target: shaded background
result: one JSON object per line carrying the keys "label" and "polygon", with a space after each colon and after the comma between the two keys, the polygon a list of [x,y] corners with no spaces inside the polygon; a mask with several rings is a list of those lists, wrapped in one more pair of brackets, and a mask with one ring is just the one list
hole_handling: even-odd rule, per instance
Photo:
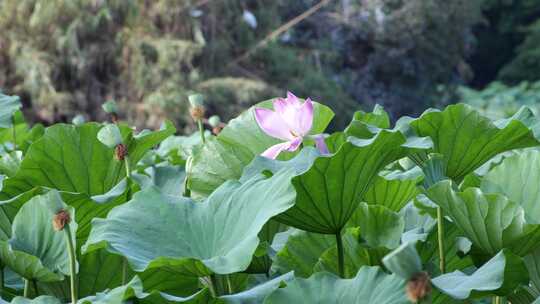
{"label": "shaded background", "polygon": [[[540,99],[540,47],[540,0],[293,0],[152,0],[1,0],[0,5],[0,87],[8,94],[20,94],[28,120],[47,123],[70,120],[79,113],[91,120],[105,120],[100,104],[112,98],[120,104],[122,118],[140,127],[157,127],[164,117],[172,120],[181,131],[190,133],[195,127],[189,116],[187,96],[195,91],[205,95],[209,114],[219,114],[225,122],[253,103],[272,97],[285,95],[287,89],[302,97],[311,97],[332,107],[337,114],[333,127],[343,127],[356,109],[370,110],[376,103],[383,105],[395,119],[403,115],[417,115],[428,107],[463,101],[473,104],[495,116],[506,116],[523,103],[535,107]],[[292,26],[287,21],[300,21]]]}

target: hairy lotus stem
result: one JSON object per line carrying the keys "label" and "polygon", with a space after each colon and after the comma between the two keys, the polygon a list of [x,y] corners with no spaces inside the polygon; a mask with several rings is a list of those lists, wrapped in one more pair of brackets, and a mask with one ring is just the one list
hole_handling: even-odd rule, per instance
{"label": "hairy lotus stem", "polygon": [[493,304],[501,304],[502,302],[502,298],[498,296],[494,296],[496,297],[493,297]]}
{"label": "hairy lotus stem", "polygon": [[[131,169],[129,156],[127,154],[127,148],[126,151],[124,155],[124,160],[126,172],[126,176],[127,180],[126,179],[127,193],[127,201],[131,200]],[[122,262],[122,285],[126,285],[128,278],[128,272],[129,270],[127,260],[124,256]]]}
{"label": "hairy lotus stem", "polygon": [[444,236],[444,218],[443,216],[441,207],[437,207],[437,222],[438,236],[438,240],[439,258],[440,262],[439,264],[441,273],[445,273],[446,269],[445,246],[444,248],[445,243]]}
{"label": "hairy lotus stem", "polygon": [[407,283],[406,289],[409,300],[414,303],[420,303],[428,297],[432,290],[429,275],[425,272],[418,272],[411,277]]}
{"label": "hairy lotus stem", "polygon": [[37,287],[37,282],[34,278],[32,281],[32,283],[34,291],[34,299],[36,296],[37,298],[39,294],[38,285]]}
{"label": "hairy lotus stem", "polygon": [[211,281],[211,285],[213,286],[214,292],[215,298],[224,294],[220,282],[218,282],[218,279],[216,274],[212,274],[210,277]]}
{"label": "hairy lotus stem", "polygon": [[233,290],[231,282],[230,277],[229,275],[225,275],[225,279],[227,284],[227,294],[232,294],[233,292]]}
{"label": "hairy lotus stem", "polygon": [[198,128],[199,128],[199,132],[201,136],[201,139],[204,145],[205,141],[204,129],[203,125],[202,120],[198,119],[200,120],[197,120]]}
{"label": "hairy lotus stem", "polygon": [[28,298],[29,298],[30,281],[28,279],[24,279],[24,286],[23,297]]}
{"label": "hairy lotus stem", "polygon": [[[70,214],[66,210],[62,210],[58,211],[53,219],[53,228],[57,231],[64,231],[65,235],[66,242],[70,263],[70,284],[71,296],[72,304],[77,304],[77,292],[76,279],[77,281],[76,272],[77,272],[76,267],[77,262],[76,257],[75,248],[73,242],[71,230],[69,224],[71,220]],[[34,286],[37,294],[37,288],[35,284]]]}
{"label": "hairy lotus stem", "polygon": [[128,279],[128,264],[126,259],[124,256],[122,263],[122,285],[125,285]]}
{"label": "hairy lotus stem", "polygon": [[202,284],[202,285],[207,287],[212,297],[215,298],[217,297],[214,284],[213,282],[213,278],[208,276],[206,277],[199,278],[199,280]]}
{"label": "hairy lotus stem", "polygon": [[0,297],[2,296],[4,288],[5,283],[4,282],[5,278],[4,277],[5,265],[4,267],[3,263],[0,269]]}
{"label": "hairy lotus stem", "polygon": [[338,272],[340,277],[343,278],[345,277],[344,272],[344,253],[342,240],[341,235],[341,228],[340,231],[335,234],[336,238],[337,249],[338,261]]}
{"label": "hairy lotus stem", "polygon": [[12,119],[12,129],[13,145],[13,150],[15,151],[17,150],[16,135],[15,120],[13,116]]}
{"label": "hairy lotus stem", "polygon": [[67,241],[68,250],[70,261],[70,282],[71,294],[72,304],[76,304],[77,302],[76,270],[76,256],[74,246],[72,240],[71,232],[68,224],[66,230],[65,228],[66,243]]}

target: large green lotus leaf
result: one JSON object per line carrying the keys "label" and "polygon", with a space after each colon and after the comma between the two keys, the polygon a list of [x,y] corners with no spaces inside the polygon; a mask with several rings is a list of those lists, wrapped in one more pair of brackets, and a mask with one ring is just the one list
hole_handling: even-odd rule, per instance
{"label": "large green lotus leaf", "polygon": [[[364,266],[380,266],[383,257],[387,254],[389,250],[385,248],[370,248],[365,246],[361,241],[359,234],[359,230],[356,228],[349,228],[342,234],[342,238],[344,257],[344,278],[351,278],[355,276],[360,268]],[[333,246],[329,248],[320,256],[318,261],[313,268],[314,272],[327,271],[339,275],[339,270],[337,248],[335,240]]]}
{"label": "large green lotus leaf", "polygon": [[169,121],[165,121],[162,125],[159,130],[154,131],[150,131],[146,129],[136,134],[132,134],[131,128],[126,125],[122,125],[121,131],[124,139],[124,142],[128,148],[131,167],[134,167],[144,156],[149,150],[155,147],[164,140],[176,132],[174,125]]}
{"label": "large green lotus leaf", "polygon": [[409,280],[413,275],[422,271],[422,264],[421,259],[418,253],[414,242],[410,242],[403,244],[387,255],[383,259],[384,264],[388,270],[406,280]]}
{"label": "large green lotus leaf", "polygon": [[354,212],[365,193],[375,179],[379,171],[385,166],[393,161],[405,156],[411,147],[400,132],[382,130],[371,139],[361,139],[349,138],[349,142],[344,143],[335,154],[327,156],[320,156],[311,149],[304,149],[294,158],[289,161],[280,161],[258,158],[246,169],[245,174],[249,175],[255,172],[273,171],[285,167],[294,169],[297,175],[292,181],[297,193],[295,206],[277,217],[278,220],[288,225],[304,230],[318,233],[335,234],[341,230]]}
{"label": "large green lotus leaf", "polygon": [[[2,144],[1,148],[8,150],[14,150],[14,148],[21,151],[26,152],[29,145],[36,140],[42,136],[44,132],[44,126],[40,124],[35,124],[31,129],[27,124],[21,111],[17,111],[13,113],[12,126],[8,128],[0,128],[0,143]],[[16,146],[13,145],[15,139]]]}
{"label": "large green lotus leaf", "polygon": [[[269,147],[280,141],[264,133],[259,127],[254,116],[254,107],[261,107],[272,108],[272,99],[258,104],[245,111],[238,117],[230,121],[217,137],[207,141],[200,151],[194,155],[192,165],[187,169],[189,187],[193,195],[202,196],[207,196],[220,185],[229,179],[239,179],[245,166],[249,164],[254,157],[262,153]],[[328,107],[314,102],[314,119],[311,134],[323,133],[334,115]]]}
{"label": "large green lotus leaf", "polygon": [[0,174],[3,174],[9,177],[13,177],[16,173],[17,172],[22,161],[22,155],[23,157],[22,151],[13,151],[5,154],[0,157]]}
{"label": "large green lotus leaf", "polygon": [[142,190],[154,186],[156,187],[165,194],[180,196],[184,191],[185,172],[183,168],[179,166],[152,166],[145,169],[143,173],[137,173],[132,175],[133,179],[138,183]]}
{"label": "large green lotus leaf", "polygon": [[[104,217],[110,209],[119,204],[125,202],[127,197],[125,179],[107,193],[99,196],[90,197],[85,194],[63,192],[59,192],[64,202],[75,209],[75,220],[78,224],[78,228],[76,232],[77,244],[79,247],[85,242],[91,228],[91,220],[96,217]],[[37,194],[42,194],[47,193],[50,189],[42,187],[35,187],[30,190],[17,195],[17,187],[10,185],[4,188],[0,196],[5,197],[13,196],[13,198],[5,201],[0,201],[0,240],[8,240],[12,234],[12,223],[17,213],[21,206]]]}
{"label": "large green lotus leaf", "polygon": [[[110,253],[104,249],[100,249],[83,255],[78,258],[79,263],[78,282],[78,293],[79,297],[88,297],[118,287],[122,285],[122,273],[124,258],[120,256]],[[156,291],[163,292],[178,296],[188,296],[194,293],[198,290],[199,281],[197,277],[187,276],[166,268],[150,269],[137,275],[142,282],[145,291],[151,292]],[[44,283],[40,283],[39,286],[43,294],[53,295],[58,298],[68,301],[70,297],[69,279],[65,278],[63,282]],[[130,273],[128,279],[132,277],[132,273]]]}
{"label": "large green lotus leaf", "polygon": [[[75,220],[78,224],[77,235],[77,239],[79,246],[84,243],[91,229],[91,220],[95,217],[104,217],[110,209],[117,205],[126,201],[127,197],[126,184],[125,180],[123,180],[105,194],[91,197],[85,194],[66,192],[59,192],[64,202],[68,205],[73,207],[77,211]],[[0,192],[0,197],[8,197],[13,196],[13,198],[4,201],[0,201],[0,240],[8,240],[11,236],[11,224],[20,207],[35,195],[47,193],[50,189],[43,187],[35,187],[30,190],[21,193],[17,195],[18,188],[14,184],[7,183],[8,185]]]}
{"label": "large green lotus leaf", "polygon": [[499,194],[485,194],[478,188],[469,188],[462,192],[457,192],[453,190],[451,181],[446,180],[436,184],[427,191],[429,197],[443,209],[444,213],[450,217],[454,223],[482,254],[492,256],[504,248],[511,248],[516,254],[525,255],[537,246],[540,242],[540,225],[527,225],[524,218],[524,211],[519,204],[510,201],[505,197]]}
{"label": "large green lotus leaf", "polygon": [[540,248],[539,248],[535,250],[530,254],[524,257],[524,261],[526,265],[529,274],[531,285],[536,291],[540,292]]}
{"label": "large green lotus leaf", "polygon": [[420,241],[425,242],[427,239],[430,233],[436,225],[437,221],[429,215],[425,214],[421,214],[421,211],[412,204],[414,203],[409,203],[399,211],[400,215],[403,217],[404,223],[404,232],[401,237],[402,243],[406,243],[410,241]]}
{"label": "large green lotus leaf", "polygon": [[[67,210],[72,217],[75,213],[73,208],[65,204],[57,191],[52,190],[47,193],[33,198],[21,207],[14,219],[12,236],[8,245],[4,244],[0,253],[1,261],[20,275],[28,279],[34,279],[42,281],[58,280],[69,273],[69,258],[66,246],[64,232],[58,232],[53,229],[52,221],[56,213],[60,210]],[[72,220],[68,227],[72,232],[73,242],[75,242],[75,233],[78,225]]]}
{"label": "large green lotus leaf", "polygon": [[[123,260],[121,257],[109,253],[104,249],[82,255],[79,259],[78,288],[78,294],[80,298],[94,295],[97,293],[120,286],[122,278],[122,264]],[[65,286],[65,295],[69,296],[69,287],[66,279]]]}
{"label": "large green lotus leaf", "polygon": [[63,304],[60,300],[54,297],[50,296],[40,296],[38,297],[33,299],[29,299],[22,297],[15,297],[11,303],[12,304]]}
{"label": "large green lotus leaf", "polygon": [[540,183],[540,151],[534,150],[530,150],[509,157],[504,159],[501,164],[497,166],[487,173],[482,180],[480,187],[484,193],[500,193],[505,195],[508,199],[521,205],[525,211],[524,215],[527,222],[533,224],[540,224],[540,187],[538,186]]}
{"label": "large green lotus leaf", "polygon": [[146,270],[146,271],[137,274],[143,283],[144,290],[148,292],[158,291],[166,293],[170,295],[179,296],[189,296],[193,294],[198,290],[199,282],[199,277],[188,275],[178,271],[172,267],[161,267]]}
{"label": "large green lotus leaf", "polygon": [[41,193],[42,189],[36,188],[31,189],[25,192],[18,192],[18,188],[14,187],[8,187],[4,186],[0,195],[0,240],[7,240],[11,237],[12,233],[12,222],[18,211],[21,206],[37,194]]}
{"label": "large green lotus leaf", "polygon": [[258,236],[260,241],[259,247],[258,248],[249,267],[246,271],[248,273],[261,273],[268,274],[270,270],[272,265],[272,261],[271,257],[275,255],[276,253],[271,246],[275,235],[286,230],[289,227],[285,225],[274,220],[269,220],[263,227]]}
{"label": "large green lotus leaf", "polygon": [[0,93],[0,128],[9,128],[13,126],[13,117],[14,113],[18,111],[22,106],[19,96],[11,96]]}
{"label": "large green lotus leaf", "polygon": [[284,170],[269,178],[259,175],[243,183],[229,181],[217,189],[203,202],[197,202],[188,198],[168,196],[161,193],[155,187],[136,193],[130,202],[114,208],[105,219],[94,219],[93,229],[83,250],[87,252],[105,245],[111,251],[125,256],[135,271],[165,266],[189,270],[198,275],[208,275],[210,271],[221,274],[237,272],[247,268],[259,243],[258,234],[264,225],[269,219],[291,207],[294,202],[295,194],[290,183],[291,170]]}
{"label": "large green lotus leaf", "polygon": [[20,251],[16,251],[11,249],[8,242],[4,241],[0,241],[0,257],[3,263],[12,269],[20,276],[28,278],[34,278],[40,281],[47,282],[59,281],[64,278],[63,274],[58,273],[47,268],[37,256]]}
{"label": "large green lotus leaf", "polygon": [[[6,129],[0,130],[0,142],[11,142],[13,135],[13,129],[15,129],[16,135],[16,149],[22,151],[26,153],[30,145],[41,137],[42,137],[45,131],[45,127],[40,124],[34,124],[31,129],[24,121],[22,117],[20,122],[16,121],[16,125],[10,129]],[[15,114],[16,120],[20,111]]]}
{"label": "large green lotus leaf", "polygon": [[[460,257],[458,254],[459,247],[458,238],[463,235],[459,228],[447,219],[445,219],[444,225],[444,231],[445,243],[444,245],[446,261],[446,271],[463,270],[474,265],[470,256]],[[423,263],[432,273],[439,273],[439,258],[438,235],[438,229],[431,229],[425,241],[417,242],[417,248]]]}
{"label": "large green lotus leaf", "polygon": [[262,302],[266,296],[267,296],[275,290],[279,288],[282,284],[287,283],[293,280],[294,276],[292,272],[289,272],[260,284],[259,284],[252,288],[238,293],[229,295],[221,296],[220,299],[224,302],[228,304],[258,304]]}
{"label": "large green lotus leaf", "polygon": [[518,304],[539,304],[540,302],[540,295],[527,286],[520,288],[507,297],[507,303]]}
{"label": "large green lotus leaf", "polygon": [[145,294],[143,299],[137,299],[137,303],[144,304],[172,304],[176,303],[191,304],[223,304],[223,301],[213,298],[209,290],[206,288],[190,296],[186,297],[180,297],[174,296],[159,292],[153,292],[149,294]]}
{"label": "large green lotus leaf", "polygon": [[126,180],[124,179],[108,192],[102,195],[90,197],[86,194],[63,192],[59,192],[63,200],[66,204],[72,207],[76,210],[75,219],[78,225],[76,236],[77,240],[77,248],[80,248],[86,241],[91,230],[91,223],[93,218],[104,218],[112,208],[129,200],[126,185]]}
{"label": "large green lotus leaf", "polygon": [[509,119],[493,122],[469,106],[464,104],[449,105],[444,111],[426,110],[419,118],[408,122],[418,136],[428,136],[432,138],[434,145],[433,151],[443,155],[447,177],[459,182],[468,174],[472,172],[494,156],[502,152],[514,149],[535,146],[539,144],[530,129],[518,119]]}
{"label": "large green lotus leaf", "polygon": [[355,278],[349,279],[342,279],[332,274],[325,272],[319,272],[307,279],[298,278],[289,283],[285,288],[281,288],[276,290],[265,299],[264,304],[270,304],[308,303],[335,304],[341,303],[356,304],[370,303],[387,304],[406,304],[410,303],[405,294],[405,285],[403,280],[394,275],[388,275],[378,267],[362,267],[357,274]]}
{"label": "large green lotus leaf", "polygon": [[327,235],[303,231],[293,228],[292,232],[288,237],[286,242],[282,249],[278,251],[274,258],[274,262],[272,266],[272,270],[282,273],[286,273],[290,271],[294,271],[295,275],[301,277],[309,277],[313,272],[313,268],[316,264],[320,256],[329,248],[335,245],[335,237]]}
{"label": "large green lotus leaf", "polygon": [[[88,194],[92,196],[106,193],[125,177],[124,163],[115,159],[113,149],[107,147],[97,140],[97,134],[103,125],[95,123],[87,123],[79,126],[63,124],[57,124],[47,128],[44,135],[31,145],[15,177],[8,181],[12,186],[21,189],[29,189],[36,186],[44,186],[63,191]],[[130,161],[134,166],[146,151],[174,132],[174,127],[170,126],[163,130],[147,133],[146,135],[135,138],[131,135],[132,130],[123,125],[122,130],[125,142],[130,152]]]}
{"label": "large green lotus leaf", "polygon": [[125,285],[118,287],[108,291],[104,292],[97,293],[96,295],[83,298],[76,302],[79,304],[120,304],[125,303],[125,301],[131,298],[141,298],[145,297],[145,293],[143,291],[142,281],[138,277],[134,277],[130,282]]}
{"label": "large green lotus leaf", "polygon": [[384,206],[393,211],[398,212],[419,193],[417,185],[422,178],[422,174],[418,167],[414,167],[413,169],[404,172],[398,171],[392,171],[386,174],[377,176],[371,186],[364,195],[363,200],[369,204],[375,204]]}
{"label": "large green lotus leaf", "polygon": [[433,279],[432,280],[433,285],[441,291],[455,299],[463,300],[472,297],[478,297],[489,294],[495,294],[501,296],[507,295],[520,285],[528,283],[528,273],[522,258],[505,249],[500,252],[472,274],[468,275],[460,271],[444,274]]}
{"label": "large green lotus leaf", "polygon": [[390,120],[388,115],[382,106],[376,105],[372,112],[358,111],[354,113],[352,121],[344,131],[347,136],[353,136],[359,138],[369,138],[373,136],[380,129],[386,129],[390,128]]}
{"label": "large green lotus leaf", "polygon": [[[202,143],[200,132],[196,132],[192,134],[187,136],[170,136],[161,142],[156,152],[161,158],[166,159],[171,163],[175,165],[184,165],[187,160]],[[206,130],[205,134],[205,138],[209,140],[212,137],[210,132]]]}
{"label": "large green lotus leaf", "polygon": [[529,274],[530,282],[520,288],[508,297],[512,304],[527,304],[534,303],[532,304],[540,303],[540,249],[533,250],[533,252],[526,256],[524,258],[525,265]]}
{"label": "large green lotus leaf", "polygon": [[347,225],[351,227],[359,227],[360,237],[364,240],[366,245],[372,248],[384,247],[383,248],[393,249],[399,246],[402,234],[404,230],[404,220],[401,215],[381,205],[369,205],[365,203],[361,203],[351,217]]}

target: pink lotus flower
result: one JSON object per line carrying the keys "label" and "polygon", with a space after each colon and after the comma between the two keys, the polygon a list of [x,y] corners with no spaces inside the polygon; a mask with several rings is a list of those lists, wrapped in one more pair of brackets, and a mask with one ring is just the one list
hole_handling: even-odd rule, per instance
{"label": "pink lotus flower", "polygon": [[274,159],[283,151],[296,151],[306,137],[314,140],[317,148],[321,153],[326,154],[330,153],[325,143],[323,134],[309,135],[313,122],[313,102],[308,98],[302,104],[294,94],[288,91],[286,99],[280,98],[276,99],[273,103],[274,111],[263,108],[255,108],[255,118],[260,128],[268,135],[285,141],[270,147],[260,155]]}

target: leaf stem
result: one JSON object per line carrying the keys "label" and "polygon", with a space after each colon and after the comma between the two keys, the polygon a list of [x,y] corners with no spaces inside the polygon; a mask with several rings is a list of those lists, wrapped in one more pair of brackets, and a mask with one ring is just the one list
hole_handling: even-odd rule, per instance
{"label": "leaf stem", "polygon": [[338,259],[338,269],[339,275],[342,279],[343,278],[345,277],[344,272],[344,253],[342,240],[341,235],[341,229],[335,234],[336,238],[337,249]]}
{"label": "leaf stem", "polygon": [[76,255],[74,246],[72,238],[71,229],[68,223],[64,228],[67,246],[70,262],[70,282],[71,296],[72,304],[77,304],[77,292],[76,279],[77,281],[76,272]]}
{"label": "leaf stem", "polygon": [[213,281],[211,275],[210,277],[206,276],[208,277],[200,278],[200,280],[205,287],[206,285],[212,297],[215,298],[217,297]]}
{"label": "leaf stem", "polygon": [[[127,196],[127,201],[131,201],[131,171],[130,160],[128,155],[127,154],[124,158],[125,167],[126,171],[126,176]],[[128,269],[129,271],[127,260],[124,256],[122,262],[122,285],[126,285],[128,278]]]}
{"label": "leaf stem", "polygon": [[128,266],[127,259],[124,257],[123,256],[122,263],[122,285],[125,285],[127,283],[128,277]]}
{"label": "leaf stem", "polygon": [[13,150],[15,151],[17,150],[16,135],[15,121],[14,117],[11,118],[12,122],[12,129],[13,145]]}
{"label": "leaf stem", "polygon": [[215,297],[216,297],[220,296],[224,294],[221,282],[220,283],[216,274],[213,274],[209,277],[211,278],[211,282],[213,286]]}
{"label": "leaf stem", "polygon": [[129,185],[129,180],[131,177],[131,171],[130,160],[128,155],[127,154],[124,158],[125,168],[126,172],[126,176],[128,179],[128,183]]}
{"label": "leaf stem", "polygon": [[227,273],[226,275],[224,275],[226,281],[227,287],[227,294],[232,294],[233,292],[232,284],[231,283],[230,277]]}
{"label": "leaf stem", "polygon": [[200,134],[203,145],[205,143],[205,139],[203,123],[201,119],[200,119],[198,120],[197,121],[198,127]]}
{"label": "leaf stem", "polygon": [[444,219],[441,207],[437,207],[437,220],[438,238],[439,260],[439,265],[441,273],[445,273],[446,269],[446,264],[445,249],[444,244],[445,246],[444,233]]}
{"label": "leaf stem", "polygon": [[502,298],[498,296],[493,297],[493,301],[492,299],[493,304],[500,304],[502,303],[501,299],[502,301]]}
{"label": "leaf stem", "polygon": [[37,284],[37,282],[34,278],[32,281],[32,283],[34,291],[34,298],[38,297],[39,296],[39,292]]}
{"label": "leaf stem", "polygon": [[0,270],[0,298],[3,294],[4,288],[4,274],[5,268],[2,264],[2,266]]}
{"label": "leaf stem", "polygon": [[30,284],[28,279],[24,279],[24,286],[23,297],[28,298],[29,298],[29,294]]}

